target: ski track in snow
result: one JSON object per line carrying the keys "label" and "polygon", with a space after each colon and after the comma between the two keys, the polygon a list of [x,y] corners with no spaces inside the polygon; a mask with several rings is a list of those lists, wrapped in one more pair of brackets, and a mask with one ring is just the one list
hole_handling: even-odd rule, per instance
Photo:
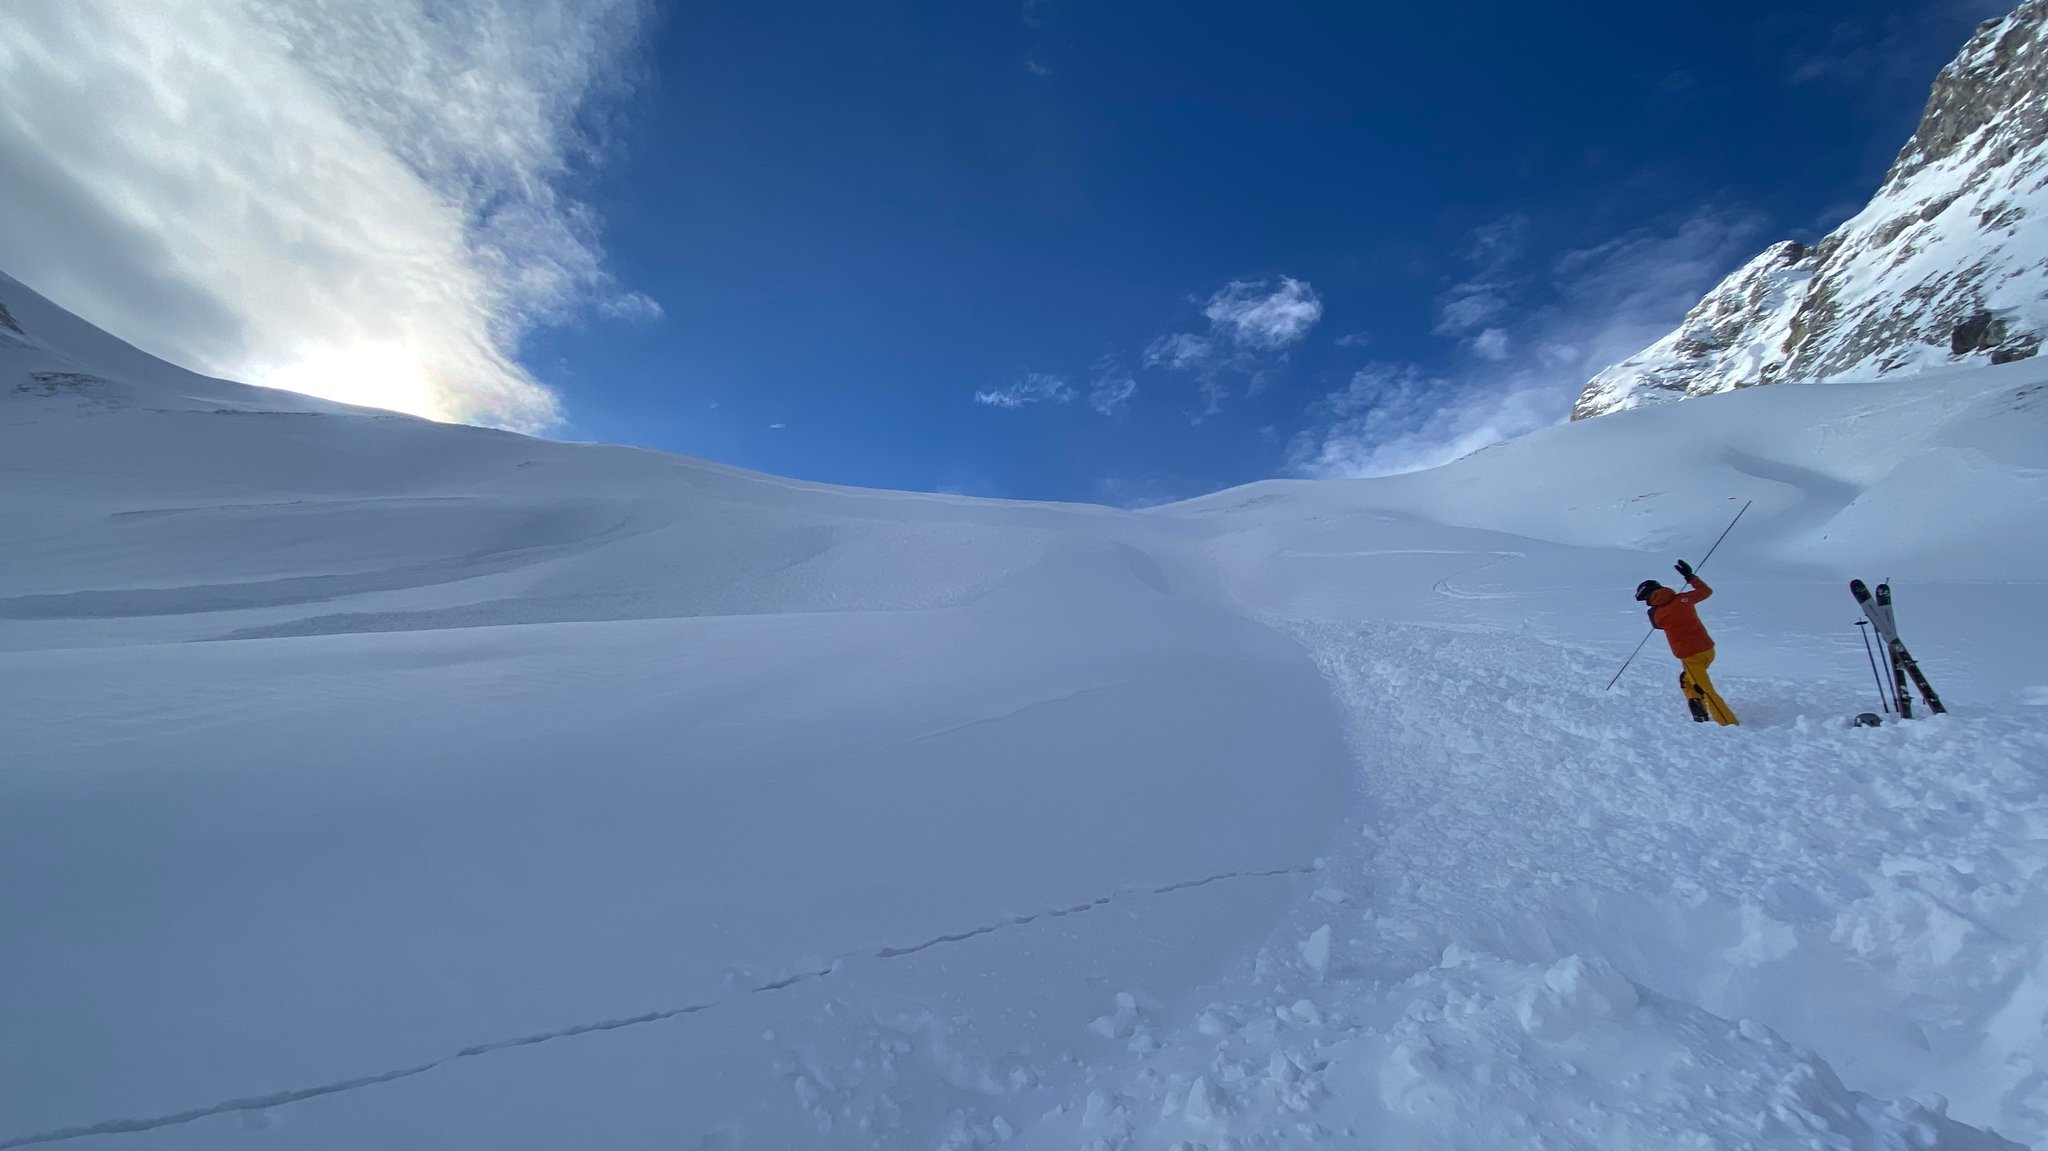
{"label": "ski track in snow", "polygon": [[1458,587],[1453,581],[1525,557],[1526,553],[1513,551],[1495,552],[1493,559],[1442,577],[1431,588],[1437,594],[1454,599],[1473,600],[1494,600],[1512,598],[1512,592],[1482,591],[1472,591]]}
{"label": "ski track in snow", "polygon": [[[140,1133],[239,1112],[254,1112],[385,1084],[422,1075],[460,1060],[540,1045],[555,1040],[620,1030],[712,1011],[739,996],[729,996],[634,1015],[579,1024],[510,1039],[473,1045],[428,1062],[320,1085],[238,1098],[167,1115],[109,1120],[0,1140],[0,1151],[96,1136]],[[1170,894],[1237,880],[1278,878],[1314,874],[1312,864],[1281,868],[1223,873],[1156,886],[1132,888],[1078,903],[1010,917],[961,932],[940,935],[912,945],[873,948],[844,953],[819,967],[801,969],[742,990],[740,996],[771,993],[832,976],[850,962],[863,959],[892,960],[1039,922],[1084,914],[1130,899]]]}

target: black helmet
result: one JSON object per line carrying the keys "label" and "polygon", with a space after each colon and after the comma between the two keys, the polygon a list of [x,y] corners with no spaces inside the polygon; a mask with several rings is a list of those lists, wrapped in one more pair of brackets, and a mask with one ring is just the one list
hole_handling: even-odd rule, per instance
{"label": "black helmet", "polygon": [[1639,602],[1646,601],[1651,594],[1663,586],[1657,581],[1653,579],[1642,581],[1637,587],[1634,598]]}

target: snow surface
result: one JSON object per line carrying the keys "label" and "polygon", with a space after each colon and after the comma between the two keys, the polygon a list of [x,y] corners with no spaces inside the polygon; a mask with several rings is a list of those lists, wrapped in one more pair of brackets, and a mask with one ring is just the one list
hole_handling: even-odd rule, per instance
{"label": "snow surface", "polygon": [[[432,424],[194,377],[146,359],[0,279],[0,530],[0,1050],[0,1148],[446,1148],[2003,1147],[2048,1139],[2048,676],[2039,669],[2048,479],[2048,369],[2031,363],[1874,384],[1757,389],[1550,430],[1428,473],[1351,483],[1266,483],[1147,513],[825,488],[647,452]],[[1643,631],[1629,588],[1710,543],[1744,499],[1754,506],[1707,568],[1719,683],[1746,726],[1691,725],[1655,641],[1611,694],[1601,688]],[[1869,730],[1844,722],[1876,703],[1845,583],[1852,574],[1897,585],[1901,627],[1953,714]]]}

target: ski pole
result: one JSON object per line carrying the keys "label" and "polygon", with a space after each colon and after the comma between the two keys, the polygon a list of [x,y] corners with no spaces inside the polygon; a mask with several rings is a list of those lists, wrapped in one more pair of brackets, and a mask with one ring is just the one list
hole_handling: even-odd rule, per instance
{"label": "ski pole", "polygon": [[1876,663],[1868,629],[1870,625],[1868,620],[1858,620],[1857,625],[1865,647],[1867,658],[1880,694],[1881,709],[1887,713],[1892,713],[1891,702],[1886,692],[1882,675],[1879,671]]}
{"label": "ski pole", "polygon": [[1754,501],[1752,500],[1746,502],[1728,526],[1721,534],[1698,565],[1694,565],[1695,570],[1704,566],[1742,517]]}
{"label": "ski pole", "polygon": [[[1699,564],[1693,565],[1695,572],[1704,566],[1746,512],[1754,501],[1748,500],[1719,536]],[[1652,627],[1645,635],[1631,654],[1614,676],[1604,690],[1611,690],[1645,645],[1656,629]]]}
{"label": "ski pole", "polygon": [[1643,638],[1609,683],[1604,690],[1611,690],[1615,684],[1640,652],[1656,629],[1653,627]]}

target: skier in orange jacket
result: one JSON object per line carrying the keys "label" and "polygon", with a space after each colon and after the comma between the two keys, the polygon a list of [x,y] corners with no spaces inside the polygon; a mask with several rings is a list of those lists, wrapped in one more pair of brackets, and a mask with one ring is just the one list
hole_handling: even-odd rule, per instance
{"label": "skier in orange jacket", "polygon": [[1635,599],[1647,604],[1651,626],[1664,632],[1672,652],[1681,661],[1680,686],[1695,722],[1704,722],[1710,718],[1722,726],[1737,725],[1738,719],[1713,686],[1707,672],[1716,655],[1713,640],[1699,619],[1694,605],[1712,596],[1712,589],[1697,577],[1688,562],[1681,560],[1674,566],[1690,588],[1685,591],[1675,591],[1652,580],[1644,580],[1637,588]]}

